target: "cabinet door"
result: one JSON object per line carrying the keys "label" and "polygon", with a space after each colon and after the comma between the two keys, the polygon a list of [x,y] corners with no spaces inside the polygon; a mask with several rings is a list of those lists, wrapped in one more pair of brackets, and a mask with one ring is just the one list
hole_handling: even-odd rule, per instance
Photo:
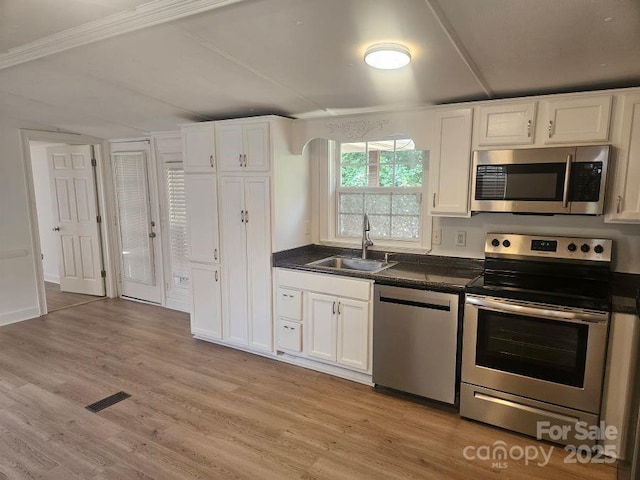
{"label": "cabinet door", "polygon": [[269,123],[261,123],[251,124],[243,126],[244,148],[244,153],[246,156],[246,164],[245,169],[255,171],[268,171],[270,163]]}
{"label": "cabinet door", "polygon": [[272,351],[273,347],[272,336],[273,329],[272,318],[271,264],[270,201],[269,179],[256,177],[244,179],[246,247],[248,290],[248,308],[250,332],[250,346],[258,349]]}
{"label": "cabinet door", "polygon": [[184,157],[184,169],[186,173],[215,172],[215,139],[213,126],[207,125],[208,126],[187,127],[182,130]]}
{"label": "cabinet door", "polygon": [[223,311],[224,339],[237,344],[248,345],[249,335],[247,301],[247,266],[246,233],[245,224],[240,214],[244,209],[244,184],[242,178],[230,177],[222,177],[219,185],[220,195],[220,223],[223,276],[222,288],[223,294]]}
{"label": "cabinet door", "polygon": [[201,264],[191,264],[190,273],[190,279],[192,295],[191,320],[191,330],[192,334],[217,339],[222,339],[222,321],[221,298],[220,275],[219,267],[211,265]]}
{"label": "cabinet door", "polygon": [[369,312],[368,303],[360,301],[345,299],[339,297],[337,310],[338,314],[337,330],[337,362],[348,367],[366,371],[369,366]]}
{"label": "cabinet door", "polygon": [[186,174],[185,179],[186,200],[187,216],[188,256],[191,261],[210,263],[219,263],[219,251],[217,189],[216,178],[214,174]]}
{"label": "cabinet door", "polygon": [[542,102],[543,120],[543,128],[547,128],[544,144],[607,141],[609,137],[609,128],[611,112],[612,97],[608,95],[582,98],[550,100]]}
{"label": "cabinet door", "polygon": [[480,106],[477,110],[477,120],[478,124],[477,141],[478,146],[507,145],[519,145],[532,144],[534,140],[534,124],[536,109],[536,102],[513,104],[504,104],[489,106]]}
{"label": "cabinet door", "polygon": [[471,109],[460,109],[452,111],[438,112],[434,114],[434,121],[433,130],[436,136],[432,145],[432,149],[429,153],[429,183],[431,198],[430,196],[428,206],[430,215],[470,217],[469,206],[469,180],[471,149]]}
{"label": "cabinet door", "polygon": [[304,349],[309,356],[321,359],[335,362],[337,358],[337,301],[336,297],[313,293],[309,293],[307,297],[308,301],[307,308],[306,331],[307,329],[306,343]]}
{"label": "cabinet door", "polygon": [[620,138],[616,139],[615,152],[618,156],[613,163],[615,179],[613,191],[609,191],[608,200],[609,204],[608,213],[605,219],[608,222],[631,223],[640,223],[640,160],[640,111],[640,94],[631,94],[623,96]]}
{"label": "cabinet door", "polygon": [[277,326],[277,339],[278,349],[294,352],[302,352],[302,325],[298,322],[289,321],[284,319],[279,319]]}
{"label": "cabinet door", "polygon": [[243,133],[241,125],[217,125],[216,130],[217,158],[219,167],[221,171],[243,171]]}

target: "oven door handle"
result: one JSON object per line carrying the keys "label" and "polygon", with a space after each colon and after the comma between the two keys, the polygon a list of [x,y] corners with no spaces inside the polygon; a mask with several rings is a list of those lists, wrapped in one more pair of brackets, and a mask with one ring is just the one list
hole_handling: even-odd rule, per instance
{"label": "oven door handle", "polygon": [[554,309],[541,307],[535,304],[529,304],[494,298],[466,295],[466,303],[480,308],[497,312],[508,313],[514,313],[533,317],[544,318],[563,321],[573,323],[607,323],[610,313],[585,310],[561,309],[556,310]]}

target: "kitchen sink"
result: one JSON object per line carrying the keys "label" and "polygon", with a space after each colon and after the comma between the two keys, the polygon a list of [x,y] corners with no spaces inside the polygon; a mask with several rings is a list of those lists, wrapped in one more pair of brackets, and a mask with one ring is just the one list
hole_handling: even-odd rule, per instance
{"label": "kitchen sink", "polygon": [[337,256],[332,256],[306,264],[310,266],[324,267],[339,270],[350,270],[367,272],[372,273],[376,273],[391,267],[397,264],[397,262],[386,262],[378,260],[356,258]]}

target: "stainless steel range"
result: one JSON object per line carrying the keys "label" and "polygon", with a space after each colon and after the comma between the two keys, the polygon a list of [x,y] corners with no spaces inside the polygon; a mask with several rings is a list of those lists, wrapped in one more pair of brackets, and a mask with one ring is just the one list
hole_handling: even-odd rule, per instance
{"label": "stainless steel range", "polygon": [[[576,441],[578,421],[590,426],[597,426],[600,411],[610,313],[609,284],[612,240],[509,234],[487,234],[485,246],[485,272],[467,287],[465,301],[460,408],[461,416],[566,444],[594,444],[591,439]],[[550,438],[545,429],[538,430],[539,422],[566,428],[566,438]]]}

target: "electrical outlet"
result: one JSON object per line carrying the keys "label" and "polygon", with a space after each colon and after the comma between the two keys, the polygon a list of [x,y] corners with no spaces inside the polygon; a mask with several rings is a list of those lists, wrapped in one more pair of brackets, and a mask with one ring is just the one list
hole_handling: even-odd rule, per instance
{"label": "electrical outlet", "polygon": [[438,229],[433,229],[432,234],[432,244],[435,245],[440,245],[442,241],[441,233],[442,235],[441,229],[437,228]]}
{"label": "electrical outlet", "polygon": [[456,240],[455,242],[456,246],[465,247],[466,245],[466,231],[456,231]]}

